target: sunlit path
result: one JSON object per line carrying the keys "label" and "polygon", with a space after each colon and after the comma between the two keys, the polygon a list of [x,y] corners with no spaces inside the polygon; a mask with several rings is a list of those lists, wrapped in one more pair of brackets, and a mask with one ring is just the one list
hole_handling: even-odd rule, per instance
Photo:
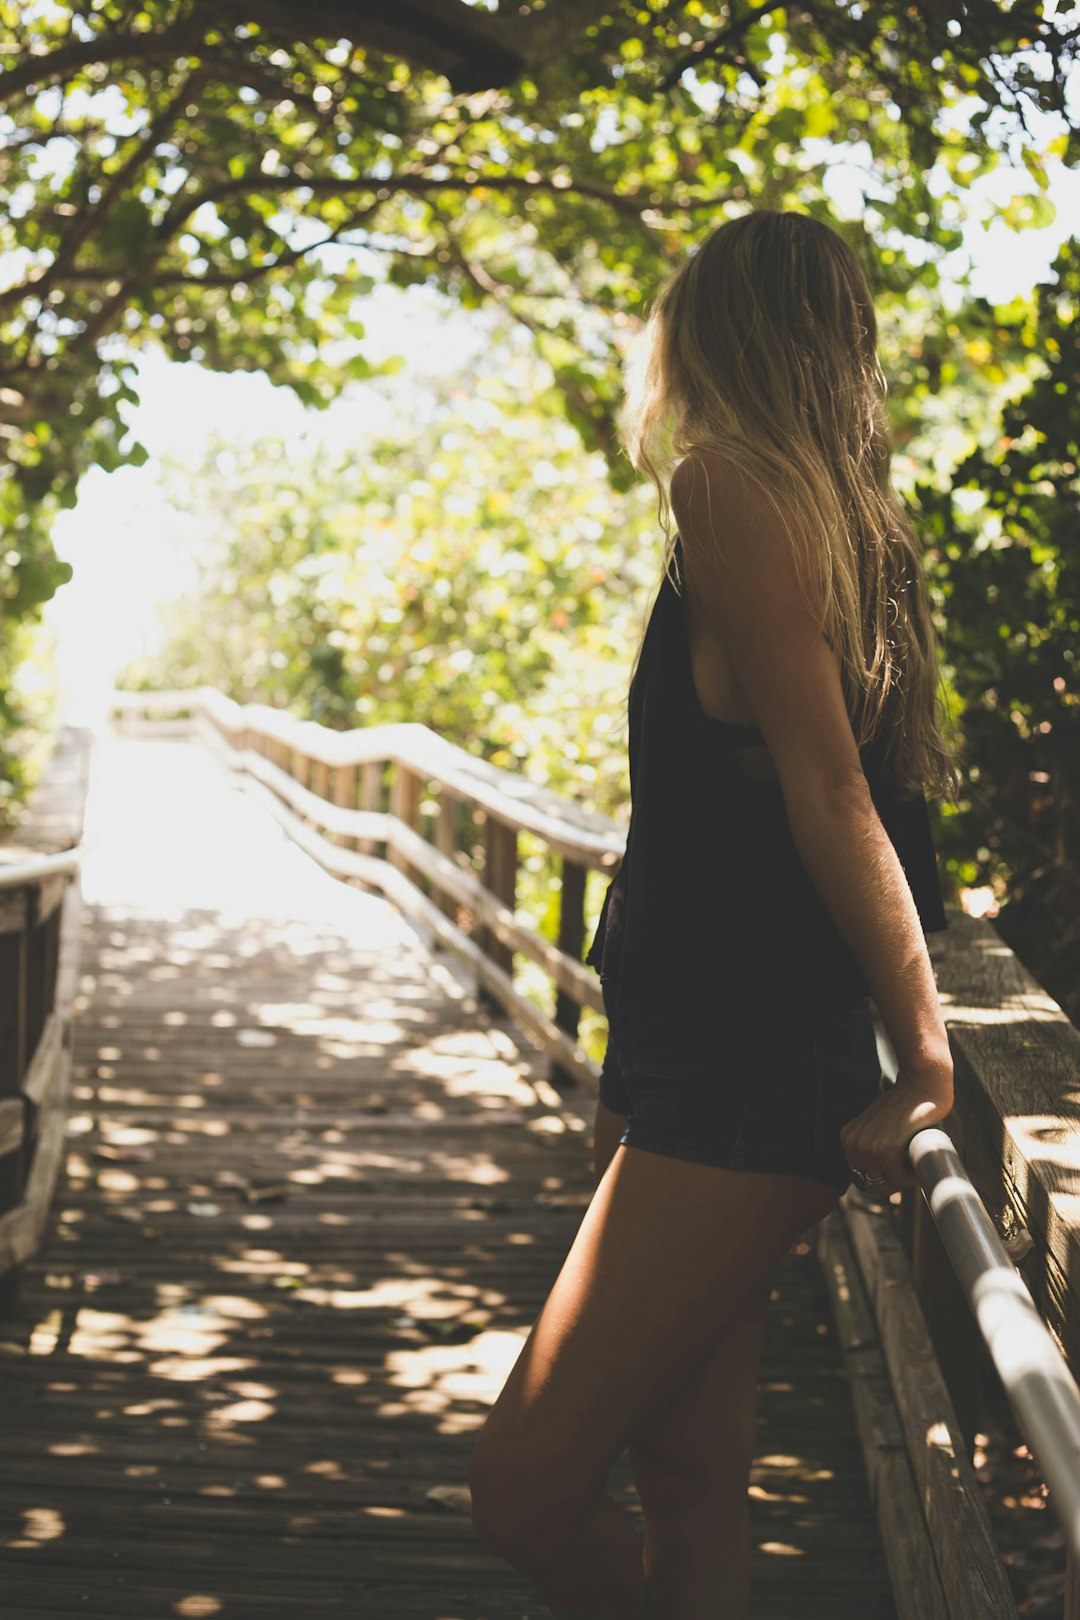
{"label": "sunlit path", "polygon": [[206,749],[194,741],[134,740],[104,734],[96,743],[94,772],[86,812],[87,855],[84,864],[83,893],[90,905],[133,906],[147,916],[172,917],[191,909],[212,908],[226,925],[269,919],[330,929],[373,950],[401,947],[415,954],[416,934],[392,906],[377,896],[346,886],[323,871],[227,776]]}
{"label": "sunlit path", "polygon": [[[386,901],[326,877],[195,743],[106,739],[98,747],[88,808],[82,977],[67,1165],[48,1242],[26,1271],[18,1314],[1,1328],[6,1399],[0,1477],[0,1568],[4,1620],[365,1615],[433,1620],[539,1620],[548,1611],[481,1545],[455,1501],[475,1433],[544,1298],[591,1192],[590,1135],[539,1080],[544,1069],[506,1019],[478,1006],[464,975],[426,947]],[[766,1347],[753,1501],[758,1620],[812,1620],[854,1611],[877,1620],[893,1616],[844,1373],[814,1256],[798,1251],[781,1266]],[[623,1501],[634,1503],[624,1462],[613,1481]]]}

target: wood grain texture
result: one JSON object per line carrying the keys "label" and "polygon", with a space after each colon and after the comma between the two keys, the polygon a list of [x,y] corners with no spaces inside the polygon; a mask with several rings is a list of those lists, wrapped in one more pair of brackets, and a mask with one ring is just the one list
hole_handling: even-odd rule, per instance
{"label": "wood grain texture", "polygon": [[999,1232],[1026,1226],[1035,1244],[1021,1266],[1038,1307],[1077,1377],[1080,1368],[1080,1032],[1019,961],[988,920],[969,917],[949,907],[949,928],[933,942],[935,971],[954,1056],[956,1103],[945,1124]]}
{"label": "wood grain texture", "polygon": [[967,1452],[964,1436],[940,1369],[890,1207],[865,1199],[850,1189],[838,1208],[872,1309],[951,1620],[1017,1620],[1017,1607],[993,1539],[985,1501]]}
{"label": "wood grain texture", "polygon": [[900,1620],[951,1620],[917,1482],[912,1471],[903,1423],[896,1401],[874,1313],[842,1215],[835,1209],[817,1228],[817,1246],[848,1371],[872,1497],[875,1504]]}
{"label": "wood grain texture", "polygon": [[[5,895],[19,905],[4,909],[4,925],[13,925],[21,907],[21,932],[0,934],[0,1093],[4,1108],[0,1140],[0,1284],[6,1300],[18,1286],[17,1269],[38,1245],[48,1214],[61,1161],[71,1069],[75,951],[80,923],[80,892],[77,868],[73,874],[43,876]],[[73,848],[81,839],[92,745],[88,730],[67,726],[60,731],[15,833],[0,853],[4,860],[53,855]]]}
{"label": "wood grain texture", "polygon": [[[16,1314],[0,1326],[5,1396],[0,1413],[0,1570],[4,1620],[104,1617],[370,1615],[392,1620],[540,1620],[548,1614],[527,1583],[487,1549],[440,1492],[465,1480],[472,1440],[540,1308],[591,1196],[591,1102],[553,1097],[542,1056],[505,1018],[480,1011],[473,986],[448,954],[430,954],[380,897],[343,889],[300,854],[250,800],[220,778],[219,798],[188,744],[116,741],[98,782],[99,840],[89,867],[66,1175],[46,1245],[28,1266]],[[896,1620],[843,1363],[815,1253],[803,1242],[778,1267],[763,1354],[751,1507],[756,1620]],[[219,871],[205,870],[208,829],[234,840]],[[625,1457],[610,1481],[617,1498],[639,1513]]]}

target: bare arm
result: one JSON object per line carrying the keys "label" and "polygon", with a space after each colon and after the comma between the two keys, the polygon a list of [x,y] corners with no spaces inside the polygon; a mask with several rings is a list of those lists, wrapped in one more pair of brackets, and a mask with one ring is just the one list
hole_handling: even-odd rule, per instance
{"label": "bare arm", "polygon": [[776,767],[794,843],[809,876],[862,967],[899,1064],[899,1081],[952,1103],[952,1060],[935,981],[917,909],[903,868],[873,803],[843,699],[838,656],[830,649],[803,600],[788,538],[774,511],[732,466],[707,452],[700,452],[677,469],[671,488],[672,507],[682,540],[688,583],[729,647],[746,697]]}

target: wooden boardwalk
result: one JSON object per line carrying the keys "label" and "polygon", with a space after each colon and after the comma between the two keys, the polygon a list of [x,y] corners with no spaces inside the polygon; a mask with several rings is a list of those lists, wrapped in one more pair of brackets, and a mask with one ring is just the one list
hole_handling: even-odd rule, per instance
{"label": "wooden boardwalk", "polygon": [[[540,1307],[591,1195],[590,1101],[554,1107],[535,1056],[505,1019],[490,1017],[446,955],[432,955],[385,901],[329,879],[193,743],[107,740],[98,745],[88,809],[82,973],[67,1164],[47,1245],[27,1270],[14,1315],[0,1325],[5,1401],[0,1447],[0,1612],[5,1620],[365,1615],[416,1620],[539,1620],[550,1613],[439,1495],[463,1482],[472,1438]],[[842,1362],[814,1254],[800,1244],[778,1268],[764,1356],[752,1508],[756,1620],[895,1620]],[[624,1458],[612,1479],[620,1499],[637,1508]]]}

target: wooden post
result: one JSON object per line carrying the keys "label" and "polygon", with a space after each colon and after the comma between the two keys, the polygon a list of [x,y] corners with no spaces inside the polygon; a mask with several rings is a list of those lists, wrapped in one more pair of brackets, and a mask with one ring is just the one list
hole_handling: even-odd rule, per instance
{"label": "wooden post", "polygon": [[[360,774],[360,809],[366,811],[379,811],[382,807],[384,767],[386,763],[382,760],[371,760],[363,763]],[[378,840],[366,838],[358,841],[358,848],[363,853],[377,853]]]}
{"label": "wooden post", "polygon": [[[580,961],[584,942],[584,911],[586,880],[586,868],[564,855],[562,863],[558,943],[561,952]],[[560,988],[556,995],[555,1024],[576,1039],[582,1006],[575,998]],[[576,1077],[552,1060],[549,1076],[550,1082],[562,1093],[578,1086]]]}
{"label": "wooden post", "polygon": [[1066,1542],[1066,1564],[1063,1620],[1080,1620],[1080,1567],[1072,1552],[1071,1544]]}
{"label": "wooden post", "polygon": [[312,760],[310,764],[309,780],[308,784],[312,792],[324,799],[329,799],[329,765],[323,760]]}
{"label": "wooden post", "polygon": [[[513,912],[516,904],[516,885],[518,862],[518,829],[501,822],[487,811],[484,822],[484,863],[481,877],[486,887]],[[501,941],[490,927],[482,925],[477,932],[477,943],[494,963],[512,977],[513,971],[513,950]],[[494,1011],[502,1006],[497,999],[481,986],[479,999]]]}
{"label": "wooden post", "polygon": [[291,773],[296,781],[302,786],[307,787],[309,783],[309,779],[312,762],[307,754],[298,749],[291,751],[292,768]]}
{"label": "wooden post", "polygon": [[[27,1042],[30,890],[23,888],[0,892],[0,1099],[18,1099],[28,1059]],[[22,1189],[22,1152],[15,1152],[0,1160],[0,1216],[18,1206]]]}
{"label": "wooden post", "polygon": [[[420,778],[398,760],[395,764],[390,794],[390,814],[406,826],[415,830],[419,820]],[[392,865],[398,867],[413,884],[420,887],[419,874],[409,861],[394,848],[388,847],[387,857]]]}
{"label": "wooden post", "polygon": [[[440,786],[435,831],[435,848],[452,862],[455,858],[457,851],[456,822],[457,801],[445,786]],[[458,913],[458,901],[439,888],[434,897],[439,908],[452,920],[456,922]]]}
{"label": "wooden post", "polygon": [[36,886],[30,894],[25,938],[26,952],[25,1050],[28,1056],[34,1052],[47,1017],[52,1008],[51,988],[48,983],[48,918],[41,919],[41,888]]}
{"label": "wooden post", "polygon": [[[344,766],[339,765],[335,768],[333,786],[333,802],[337,806],[349,809],[356,809],[357,770],[354,765]],[[347,836],[336,836],[336,841],[345,848],[356,849],[358,840]]]}

